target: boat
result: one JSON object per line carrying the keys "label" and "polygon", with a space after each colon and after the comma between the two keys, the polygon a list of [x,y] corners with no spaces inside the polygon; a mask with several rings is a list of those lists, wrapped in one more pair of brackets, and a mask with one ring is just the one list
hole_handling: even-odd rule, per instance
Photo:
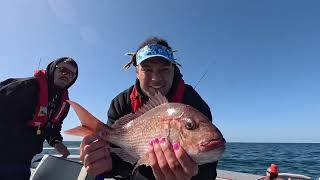
{"label": "boat", "polygon": [[[31,166],[31,175],[30,180],[90,180],[94,180],[95,178],[87,173],[80,160],[79,155],[69,155],[68,158],[64,158],[60,157],[62,155],[55,155],[45,154],[40,159],[34,160]],[[246,173],[231,171],[217,169],[217,176],[216,180],[260,180],[264,178],[264,176]],[[290,173],[279,173],[279,177],[280,177],[286,180],[310,180],[311,178],[303,175]],[[111,178],[105,178],[105,180],[115,180]]]}

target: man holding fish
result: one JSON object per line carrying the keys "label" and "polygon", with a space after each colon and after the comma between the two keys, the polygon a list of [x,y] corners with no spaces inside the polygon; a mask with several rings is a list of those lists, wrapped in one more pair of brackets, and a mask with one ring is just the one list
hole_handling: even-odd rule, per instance
{"label": "man holding fish", "polygon": [[135,84],[115,97],[112,101],[108,113],[108,119],[107,126],[101,123],[75,102],[70,102],[82,122],[82,126],[67,131],[68,134],[86,135],[80,147],[80,157],[88,173],[102,177],[122,177],[126,179],[158,179],[162,180],[177,179],[216,179],[217,160],[223,155],[225,141],[219,130],[211,123],[212,117],[209,106],[190,85],[185,84],[172,52],[174,52],[165,40],[155,37],[151,37],[143,42],[135,53],[127,53],[133,57],[125,67],[129,69],[130,65],[135,66],[137,79]]}

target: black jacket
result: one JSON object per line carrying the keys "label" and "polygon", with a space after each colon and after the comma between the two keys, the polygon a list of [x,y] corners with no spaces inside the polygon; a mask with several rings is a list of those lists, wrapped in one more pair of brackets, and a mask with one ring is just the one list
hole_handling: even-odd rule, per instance
{"label": "black jacket", "polygon": [[[1,149],[0,164],[9,163],[13,164],[20,163],[30,163],[34,155],[40,153],[43,147],[43,143],[45,139],[53,147],[57,141],[62,141],[62,137],[60,133],[62,121],[67,115],[69,108],[67,109],[66,113],[61,116],[62,120],[55,124],[47,123],[46,127],[42,129],[41,135],[37,135],[36,132],[37,128],[26,125],[33,119],[39,96],[39,86],[38,81],[33,77],[30,78],[8,79],[0,83],[0,145]],[[57,111],[59,106],[62,102],[61,101],[62,91],[54,89],[53,84],[53,75],[56,65],[65,59],[61,58],[49,64],[46,71],[48,82],[48,90],[49,102],[48,111],[51,115],[49,118]],[[74,83],[75,79],[70,85]]]}
{"label": "black jacket", "polygon": [[[108,120],[107,124],[110,125],[114,123],[118,119],[123,116],[132,112],[131,104],[130,99],[130,95],[132,91],[134,86],[131,86],[130,88],[124,91],[114,98],[112,101],[108,111]],[[212,121],[212,117],[211,112],[209,107],[206,103],[200,96],[193,88],[192,86],[185,84],[185,91],[183,99],[183,103],[191,106],[197,109],[205,115]],[[105,177],[115,177],[117,174],[128,179],[139,179],[136,174],[128,178],[128,174],[131,174],[133,167],[130,163],[125,162],[116,155],[112,153],[113,171],[104,174]],[[213,162],[215,163],[210,163],[199,166],[198,176],[197,175],[191,179],[209,179],[211,180],[216,178],[216,172],[217,162]],[[176,68],[174,81],[171,89],[167,96],[169,101],[174,93],[182,76],[177,68]],[[139,173],[146,177],[148,179],[155,179],[153,175],[151,167],[141,166],[138,169]],[[139,85],[138,79],[135,84],[140,97],[143,99],[148,99],[148,97],[144,95]]]}

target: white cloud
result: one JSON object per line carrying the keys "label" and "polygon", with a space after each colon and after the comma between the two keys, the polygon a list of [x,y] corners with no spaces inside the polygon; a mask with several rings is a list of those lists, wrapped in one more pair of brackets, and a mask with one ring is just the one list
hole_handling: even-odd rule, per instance
{"label": "white cloud", "polygon": [[81,27],[80,30],[80,34],[82,39],[86,42],[92,45],[97,43],[99,39],[99,35],[96,30],[90,27],[86,26],[87,27]]}
{"label": "white cloud", "polygon": [[69,1],[61,0],[48,0],[49,5],[53,12],[56,16],[58,19],[67,24],[76,24],[77,22],[77,17],[76,12],[74,8],[70,2]]}

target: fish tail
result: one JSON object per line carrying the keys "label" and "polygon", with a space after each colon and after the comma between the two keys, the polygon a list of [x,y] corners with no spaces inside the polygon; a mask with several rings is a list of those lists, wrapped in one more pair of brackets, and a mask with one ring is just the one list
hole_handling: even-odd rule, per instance
{"label": "fish tail", "polygon": [[94,134],[100,131],[105,129],[106,127],[103,123],[89,112],[83,107],[79,104],[73,101],[69,100],[66,101],[69,103],[76,113],[81,122],[81,126],[68,130],[66,132],[73,135],[79,134]]}
{"label": "fish tail", "polygon": [[77,126],[77,127],[64,131],[65,134],[71,135],[80,136],[84,137],[85,136],[94,134],[94,132],[88,128],[84,126]]}

